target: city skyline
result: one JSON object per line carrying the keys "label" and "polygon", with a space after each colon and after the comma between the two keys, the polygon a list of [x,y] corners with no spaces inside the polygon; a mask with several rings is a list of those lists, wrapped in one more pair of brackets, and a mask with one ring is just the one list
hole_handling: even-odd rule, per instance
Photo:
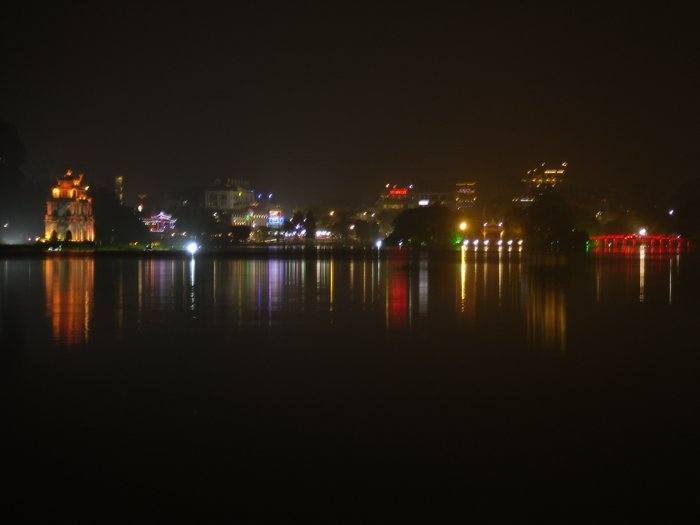
{"label": "city skyline", "polygon": [[679,182],[693,173],[692,142],[698,127],[692,93],[691,57],[683,52],[689,34],[671,13],[588,9],[578,12],[551,10],[536,14],[520,8],[506,12],[437,7],[426,16],[409,8],[337,13],[332,10],[264,11],[251,8],[210,12],[125,6],[106,10],[50,8],[45,22],[22,8],[8,18],[12,23],[1,39],[8,54],[2,87],[2,117],[16,124],[27,146],[26,175],[42,182],[72,167],[90,174],[96,184],[105,185],[122,174],[138,192],[149,192],[168,184],[178,187],[225,177],[243,178],[262,184],[303,205],[317,201],[352,202],[373,195],[377,185],[391,179],[445,185],[455,180],[478,180],[485,196],[517,182],[524,166],[534,165],[542,159],[568,159],[587,187],[603,186],[634,191],[639,180],[652,187],[669,177]]}

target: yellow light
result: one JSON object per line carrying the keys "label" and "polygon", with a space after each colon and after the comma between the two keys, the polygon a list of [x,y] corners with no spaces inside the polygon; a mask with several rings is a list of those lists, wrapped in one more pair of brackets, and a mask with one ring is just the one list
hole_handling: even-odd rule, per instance
{"label": "yellow light", "polygon": [[468,224],[467,226],[467,222],[464,221],[460,223],[459,226],[460,231],[466,231]]}

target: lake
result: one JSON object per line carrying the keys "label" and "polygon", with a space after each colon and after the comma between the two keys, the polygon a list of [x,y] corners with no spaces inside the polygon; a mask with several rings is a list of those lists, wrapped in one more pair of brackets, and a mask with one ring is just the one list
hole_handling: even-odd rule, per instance
{"label": "lake", "polygon": [[0,259],[0,319],[9,463],[5,473],[16,483],[2,498],[24,517],[79,515],[100,518],[134,507],[157,513],[193,510],[200,518],[224,504],[235,514],[265,511],[316,514],[324,518],[372,515],[382,519],[405,515],[431,520],[494,487],[521,493],[530,487],[585,494],[589,502],[657,493],[694,468],[700,358],[697,351],[699,270],[696,255],[647,251],[622,254],[532,254],[515,249],[499,251],[335,253],[331,251],[184,257],[61,257]]}

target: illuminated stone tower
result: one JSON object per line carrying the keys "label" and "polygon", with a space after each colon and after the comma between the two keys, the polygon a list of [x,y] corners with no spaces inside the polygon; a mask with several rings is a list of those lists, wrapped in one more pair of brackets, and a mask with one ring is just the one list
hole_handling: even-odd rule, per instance
{"label": "illuminated stone tower", "polygon": [[83,174],[73,175],[73,171],[69,170],[63,176],[58,179],[57,183],[51,190],[51,194],[47,202],[47,209],[45,217],[45,239],[49,241],[70,241],[77,242],[94,241],[94,222],[91,197],[87,193],[89,186],[83,185]]}

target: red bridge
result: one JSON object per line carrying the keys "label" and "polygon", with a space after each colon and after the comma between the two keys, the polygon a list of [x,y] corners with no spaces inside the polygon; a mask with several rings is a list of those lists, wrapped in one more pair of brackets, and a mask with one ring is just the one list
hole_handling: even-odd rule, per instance
{"label": "red bridge", "polygon": [[645,246],[651,249],[674,250],[679,250],[689,247],[690,243],[679,235],[645,234],[603,234],[589,237],[594,242],[596,248],[611,249],[611,250],[624,249],[635,249],[639,246]]}

